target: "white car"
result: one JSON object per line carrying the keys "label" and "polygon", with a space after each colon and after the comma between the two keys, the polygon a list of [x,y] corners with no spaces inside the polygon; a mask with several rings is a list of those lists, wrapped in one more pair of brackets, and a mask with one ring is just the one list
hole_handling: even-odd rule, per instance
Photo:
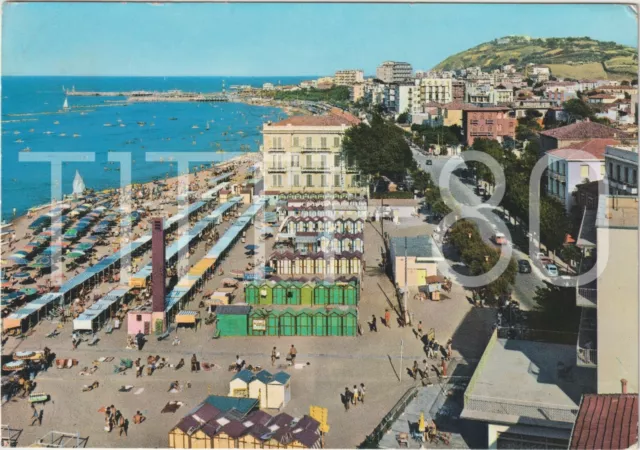
{"label": "white car", "polygon": [[545,269],[550,276],[557,277],[559,274],[557,266],[553,264],[547,264],[543,267],[545,267]]}

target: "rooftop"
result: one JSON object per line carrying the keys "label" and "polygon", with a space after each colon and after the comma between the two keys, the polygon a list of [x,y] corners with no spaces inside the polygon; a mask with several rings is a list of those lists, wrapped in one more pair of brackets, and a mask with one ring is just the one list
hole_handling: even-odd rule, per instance
{"label": "rooftop", "polygon": [[567,148],[563,148],[552,150],[546,152],[548,155],[567,160],[585,160],[589,159],[598,160],[604,160],[605,151],[608,146],[619,144],[621,142],[614,139],[606,139],[598,138],[584,141],[574,144]]}
{"label": "rooftop", "polygon": [[293,116],[278,122],[266,125],[265,126],[275,127],[296,126],[347,126],[358,125],[361,121],[356,117],[348,113],[340,111],[340,112],[332,110],[330,114],[316,115],[303,115]]}
{"label": "rooftop", "polygon": [[627,449],[638,443],[638,394],[588,394],[583,397],[571,437],[569,449]]}
{"label": "rooftop", "polygon": [[559,428],[570,428],[577,415],[580,398],[583,393],[593,391],[595,387],[595,372],[575,366],[575,346],[510,339],[498,339],[495,331],[465,392],[465,404],[462,417],[476,420],[520,424],[549,426]]}
{"label": "rooftop", "polygon": [[401,257],[405,255],[405,248],[407,256],[421,258],[429,258],[439,260],[443,260],[443,257],[440,251],[430,236],[426,235],[418,235],[420,236],[406,237],[393,237],[391,240],[391,246],[395,253],[396,257]]}
{"label": "rooftop", "polygon": [[599,228],[638,229],[638,196],[607,196],[603,195],[599,197],[596,225]]}
{"label": "rooftop", "polygon": [[569,139],[578,140],[599,138],[618,139],[629,138],[628,134],[611,127],[597,123],[588,121],[584,121],[561,127],[545,131],[540,132],[541,135],[552,137],[558,139]]}

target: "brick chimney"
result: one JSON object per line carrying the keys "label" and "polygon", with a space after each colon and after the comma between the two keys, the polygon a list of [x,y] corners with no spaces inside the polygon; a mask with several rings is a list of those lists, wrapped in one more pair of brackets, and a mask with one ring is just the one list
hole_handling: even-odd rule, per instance
{"label": "brick chimney", "polygon": [[625,379],[621,379],[621,386],[622,394],[627,394],[627,385],[628,381]]}

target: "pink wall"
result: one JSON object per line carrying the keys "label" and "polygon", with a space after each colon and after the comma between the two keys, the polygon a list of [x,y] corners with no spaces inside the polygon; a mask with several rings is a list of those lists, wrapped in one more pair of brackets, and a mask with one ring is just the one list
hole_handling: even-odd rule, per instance
{"label": "pink wall", "polygon": [[[148,311],[140,312],[133,311],[135,312],[129,312],[127,316],[127,334],[136,334],[140,332],[144,333],[144,324],[149,322],[149,330],[153,333],[153,329],[151,325],[152,321],[152,312]],[[142,316],[142,320],[138,322],[137,317],[138,315]]]}

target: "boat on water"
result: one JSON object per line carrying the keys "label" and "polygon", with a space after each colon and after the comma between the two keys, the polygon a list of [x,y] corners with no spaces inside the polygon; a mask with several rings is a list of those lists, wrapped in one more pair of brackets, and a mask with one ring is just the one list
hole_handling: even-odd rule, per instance
{"label": "boat on water", "polygon": [[65,99],[63,105],[63,110],[67,110],[69,109],[68,100],[65,96]]}
{"label": "boat on water", "polygon": [[119,126],[122,127],[126,127],[126,124],[120,123]]}
{"label": "boat on water", "polygon": [[61,137],[65,137],[66,135],[66,133],[60,133],[59,136]]}
{"label": "boat on water", "polygon": [[25,142],[21,139],[18,139],[13,142],[15,143],[21,143]]}
{"label": "boat on water", "polygon": [[83,116],[88,114],[86,113],[88,112],[81,112],[80,115],[84,115]]}
{"label": "boat on water", "polygon": [[175,117],[171,117],[171,118],[168,119],[174,121],[177,120],[179,120]]}
{"label": "boat on water", "polygon": [[192,141],[192,145],[196,145],[196,141],[194,141],[196,140]]}
{"label": "boat on water", "polygon": [[54,133],[50,131],[45,131],[43,134],[50,135]]}
{"label": "boat on water", "polygon": [[106,123],[102,125],[105,127],[109,127],[114,126],[110,123]]}
{"label": "boat on water", "polygon": [[32,128],[33,129],[29,129],[29,132],[33,132],[32,133],[36,130]]}
{"label": "boat on water", "polygon": [[117,119],[117,122],[120,122],[118,123],[122,122],[122,119]]}
{"label": "boat on water", "polygon": [[155,123],[151,122],[153,123],[150,123],[150,126],[155,126]]}
{"label": "boat on water", "polygon": [[54,121],[53,124],[58,125],[59,125],[60,122],[58,121]]}
{"label": "boat on water", "polygon": [[194,129],[198,129],[200,127],[198,125],[194,125],[190,128]]}
{"label": "boat on water", "polygon": [[78,170],[76,170],[76,172],[73,183],[73,195],[76,197],[81,196],[84,192],[86,187],[82,177],[81,176]]}
{"label": "boat on water", "polygon": [[19,135],[20,133],[20,131],[14,131],[14,135]]}
{"label": "boat on water", "polygon": [[205,129],[208,130],[210,129],[209,123],[207,120],[206,127]]}
{"label": "boat on water", "polygon": [[141,127],[146,125],[146,122],[137,122],[138,125],[141,126]]}
{"label": "boat on water", "polygon": [[75,138],[80,137],[80,134],[73,134],[74,139]]}
{"label": "boat on water", "polygon": [[22,152],[31,152],[31,149],[28,147],[25,148],[19,151]]}

